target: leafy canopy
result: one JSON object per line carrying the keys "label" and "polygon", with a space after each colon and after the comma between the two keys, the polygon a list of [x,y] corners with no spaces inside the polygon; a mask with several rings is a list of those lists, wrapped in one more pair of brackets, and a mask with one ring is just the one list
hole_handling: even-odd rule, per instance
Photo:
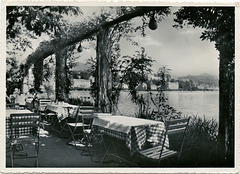
{"label": "leafy canopy", "polygon": [[203,40],[209,40],[212,42],[216,42],[216,49],[220,51],[220,45],[223,44],[230,44],[233,50],[234,46],[234,31],[235,25],[234,11],[234,7],[183,7],[178,10],[178,11],[173,14],[175,14],[177,18],[173,20],[177,23],[173,27],[181,28],[185,25],[190,25],[194,27],[199,27],[204,29],[200,38]]}
{"label": "leafy canopy", "polygon": [[45,32],[45,33],[49,34],[51,32],[57,33],[61,30],[60,26],[62,18],[63,18],[63,14],[68,15],[77,15],[81,14],[79,7],[70,6],[7,6],[7,27],[6,31],[7,35],[7,38],[15,38],[17,34],[20,34],[20,31],[24,28],[26,28],[26,30],[31,31],[38,36],[42,36],[40,35]]}

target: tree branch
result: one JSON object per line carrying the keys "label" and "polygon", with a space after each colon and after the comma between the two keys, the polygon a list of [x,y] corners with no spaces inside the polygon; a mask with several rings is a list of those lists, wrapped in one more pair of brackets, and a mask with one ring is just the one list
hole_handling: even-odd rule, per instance
{"label": "tree branch", "polygon": [[93,27],[87,26],[82,25],[81,31],[76,34],[72,35],[68,35],[67,36],[68,32],[65,37],[57,38],[47,42],[46,41],[41,43],[41,44],[34,53],[30,54],[27,58],[26,63],[30,68],[30,65],[35,63],[37,61],[45,58],[53,54],[58,50],[62,49],[67,46],[72,45],[83,40],[88,38],[95,34],[102,28],[104,28],[109,27],[121,22],[129,20],[135,17],[141,16],[152,11],[163,11],[167,9],[169,7],[152,7],[148,6],[150,7],[136,7],[136,9],[135,10],[116,18],[111,21],[107,22],[102,23],[104,24],[97,25]]}

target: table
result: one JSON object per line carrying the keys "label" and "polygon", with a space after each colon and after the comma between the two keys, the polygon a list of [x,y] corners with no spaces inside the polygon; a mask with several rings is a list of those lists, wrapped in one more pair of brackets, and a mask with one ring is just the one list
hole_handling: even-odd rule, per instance
{"label": "table", "polygon": [[[126,145],[130,150],[131,155],[133,155],[136,151],[140,150],[145,146],[147,142],[153,143],[154,145],[158,145],[164,142],[164,134],[166,130],[163,122],[151,120],[137,118],[133,117],[121,116],[114,116],[106,117],[108,116],[105,117],[100,117],[94,118],[93,122],[93,126],[104,131],[104,134],[114,137],[118,139],[124,140]],[[168,146],[168,142],[164,145]]]}
{"label": "table", "polygon": [[59,103],[57,104],[53,103],[51,104],[47,104],[46,109],[47,110],[53,112],[55,112],[57,116],[59,122],[60,122],[66,118],[69,117],[75,117],[77,110],[78,106],[69,104],[67,103]]}
{"label": "table", "polygon": [[28,113],[34,113],[32,111],[28,110],[21,110],[11,109],[7,109],[6,112],[6,137],[9,137],[11,132],[10,125],[10,115],[13,114]]}

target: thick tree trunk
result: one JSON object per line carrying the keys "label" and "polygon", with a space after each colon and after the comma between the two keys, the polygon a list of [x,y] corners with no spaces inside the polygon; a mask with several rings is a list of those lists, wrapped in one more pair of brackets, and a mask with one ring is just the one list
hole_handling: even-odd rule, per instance
{"label": "thick tree trunk", "polygon": [[109,28],[101,29],[97,36],[97,79],[97,87],[98,93],[96,99],[97,106],[101,112],[112,112],[112,104],[111,100],[112,86],[112,79],[111,66],[110,68],[111,63],[111,59],[110,55],[111,45],[109,37]]}
{"label": "thick tree trunk", "polygon": [[225,47],[222,52],[221,50],[220,53],[220,67],[219,73],[220,71],[219,88],[219,144],[219,155],[220,161],[223,165],[227,166],[231,166],[234,165],[234,69],[234,65],[230,63],[233,61],[231,56],[229,59],[229,55],[234,55],[230,53],[226,50],[232,50],[230,47],[229,49]]}
{"label": "thick tree trunk", "polygon": [[67,71],[67,48],[64,49],[60,50],[59,49],[56,53],[56,66],[55,77],[56,81],[55,85],[56,93],[56,99],[60,101],[68,101],[68,97],[69,93],[70,82],[68,78]]}
{"label": "thick tree trunk", "polygon": [[34,87],[38,92],[40,89],[40,85],[42,84],[43,68],[43,60],[38,60],[40,61],[35,62],[33,70],[34,80]]}

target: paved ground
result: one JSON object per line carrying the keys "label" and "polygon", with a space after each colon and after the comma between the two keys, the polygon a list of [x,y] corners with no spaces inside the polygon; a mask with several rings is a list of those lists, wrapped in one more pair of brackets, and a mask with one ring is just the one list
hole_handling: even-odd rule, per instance
{"label": "paved ground", "polygon": [[[41,129],[40,141],[39,160],[39,167],[65,167],[63,168],[70,167],[131,167],[132,165],[128,163],[121,162],[117,159],[113,157],[107,157],[103,164],[99,162],[102,158],[103,154],[99,153],[98,155],[93,155],[93,162],[89,155],[82,155],[81,152],[83,151],[78,149],[74,146],[66,144],[68,139],[63,137],[59,137],[59,136],[56,132],[52,131],[51,126],[45,126],[45,130]],[[14,161],[14,167],[34,167],[34,159],[19,159]],[[6,166],[10,168],[10,158],[7,152],[6,161],[7,162]],[[125,150],[122,150],[121,154],[123,154]]]}

